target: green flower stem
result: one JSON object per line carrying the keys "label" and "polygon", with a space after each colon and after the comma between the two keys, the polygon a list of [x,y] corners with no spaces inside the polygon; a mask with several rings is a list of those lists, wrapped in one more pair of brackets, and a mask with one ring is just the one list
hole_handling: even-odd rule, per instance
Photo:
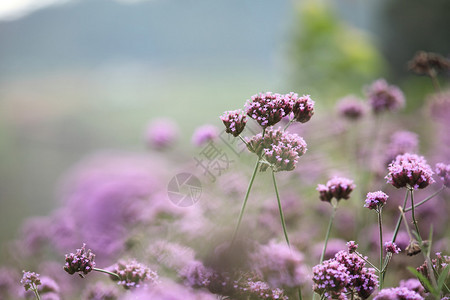
{"label": "green flower stem", "polygon": [[298,296],[299,300],[302,300],[302,296],[301,287],[299,286],[297,290],[298,292]]}
{"label": "green flower stem", "polygon": [[272,170],[272,177],[275,190],[277,199],[280,216],[281,221],[285,238],[288,246],[290,247],[290,244],[286,228],[285,221],[282,208],[278,190],[276,181],[275,176],[275,172],[276,171]]}
{"label": "green flower stem", "polygon": [[434,89],[435,89],[435,92],[440,92],[440,85],[438,80],[437,79],[436,71],[433,69],[429,71],[428,74],[430,77],[432,81]]}
{"label": "green flower stem", "polygon": [[[402,220],[402,214],[400,214],[398,218],[395,230],[394,229],[394,234],[391,241],[394,243],[396,239],[398,233]],[[409,194],[409,190],[408,188],[405,195],[404,204],[403,202],[402,210],[404,211],[406,206]]]}
{"label": "green flower stem", "polygon": [[241,135],[238,135],[238,136],[241,140],[247,147],[248,148],[250,148],[249,145]]}
{"label": "green flower stem", "polygon": [[378,272],[379,272],[379,269],[369,261],[365,258],[359,253],[357,251],[353,252],[357,255],[372,267]]}
{"label": "green flower stem", "polygon": [[33,289],[32,289],[35,295],[37,300],[40,300],[41,299],[40,296],[38,292],[37,286],[33,283],[32,282]]}
{"label": "green flower stem", "polygon": [[283,129],[283,131],[286,131],[290,125],[294,122],[295,118],[294,118],[290,120]]}
{"label": "green flower stem", "polygon": [[256,176],[257,172],[260,162],[260,158],[258,156],[258,158],[253,171],[252,176],[249,183],[242,207],[240,212],[237,225],[234,232],[231,244],[232,246],[234,243],[240,226],[247,202],[253,183]]}
{"label": "green flower stem", "polygon": [[417,234],[419,238],[419,242],[421,243],[422,242],[422,238],[421,238],[419,230],[415,216],[415,212],[414,197],[413,195],[414,193],[413,189],[410,190],[411,204],[411,212],[413,223],[415,227]]}
{"label": "green flower stem", "polygon": [[378,211],[377,209],[378,219],[379,230],[380,250],[380,262],[379,273],[380,283],[379,281],[380,291],[383,287],[383,272],[382,274],[383,268],[383,241],[382,222],[382,208],[380,207]]}
{"label": "green flower stem", "polygon": [[333,205],[333,209],[332,214],[330,218],[326,235],[322,252],[320,260],[320,264],[322,264],[325,254],[329,237],[333,221],[336,213],[337,207],[337,205]]}
{"label": "green flower stem", "polygon": [[116,278],[120,279],[119,275],[115,273],[102,269],[98,268],[93,268],[93,271],[95,271],[107,274],[113,276],[118,277]]}
{"label": "green flower stem", "polygon": [[[418,203],[414,205],[414,208],[416,208],[420,206],[433,198],[437,195],[446,188],[444,187],[446,186],[442,186],[441,188],[431,195]],[[404,212],[408,212],[408,211],[412,210],[412,206],[403,210]]]}

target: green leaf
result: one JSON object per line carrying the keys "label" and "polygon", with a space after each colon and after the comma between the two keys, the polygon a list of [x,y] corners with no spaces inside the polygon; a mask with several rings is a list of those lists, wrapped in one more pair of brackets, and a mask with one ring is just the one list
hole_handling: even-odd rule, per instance
{"label": "green leaf", "polygon": [[439,276],[438,281],[438,290],[439,292],[442,291],[442,288],[445,282],[448,275],[450,269],[450,265],[447,265],[445,269],[443,270]]}
{"label": "green leaf", "polygon": [[412,273],[426,286],[427,290],[431,292],[434,295],[436,295],[436,291],[438,296],[439,294],[439,292],[434,289],[430,282],[423,274],[419,272],[415,269],[411,267],[406,268]]}

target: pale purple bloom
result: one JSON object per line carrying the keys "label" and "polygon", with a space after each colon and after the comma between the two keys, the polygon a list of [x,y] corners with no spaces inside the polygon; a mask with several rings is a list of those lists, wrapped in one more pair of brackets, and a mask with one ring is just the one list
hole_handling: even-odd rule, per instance
{"label": "pale purple bloom", "polygon": [[398,155],[392,163],[388,166],[389,174],[385,177],[388,183],[392,184],[395,188],[407,187],[415,189],[422,189],[426,187],[430,184],[434,183],[434,179],[432,178],[433,172],[431,168],[427,163],[423,156],[419,156],[414,154],[406,153],[402,155]]}
{"label": "pale purple bloom", "polygon": [[246,113],[241,110],[236,110],[234,111],[226,111],[220,118],[224,124],[226,128],[226,133],[230,133],[231,134],[235,137],[239,136],[242,131],[244,130],[247,120]]}
{"label": "pale purple bloom", "polygon": [[146,141],[148,145],[159,150],[164,149],[174,144],[179,134],[179,130],[176,123],[169,119],[159,119],[153,121],[148,127],[145,136]]}
{"label": "pale purple bloom", "polygon": [[14,269],[6,267],[1,267],[0,270],[0,299],[4,299],[2,298],[8,299],[12,298],[12,295],[17,293],[18,291],[18,284],[17,284],[20,280],[20,275],[18,271]]}
{"label": "pale purple bloom", "polygon": [[314,106],[315,102],[310,98],[310,95],[304,95],[300,97],[295,93],[291,92],[291,93],[284,95],[287,100],[291,102],[293,116],[295,121],[302,123],[309,121],[314,114]]}
{"label": "pale purple bloom", "polygon": [[294,248],[289,248],[285,243],[280,243],[270,242],[269,244],[261,246],[251,255],[251,264],[253,269],[256,273],[260,277],[269,283],[270,286],[275,287],[294,287],[299,286],[305,283],[307,278],[307,270],[304,261],[304,255]]}
{"label": "pale purple bloom", "polygon": [[121,286],[126,289],[136,288],[148,283],[153,284],[157,283],[158,277],[157,273],[146,266],[134,260],[129,261],[120,261],[116,264],[107,270],[111,272],[116,274],[120,277],[118,278],[115,276],[110,275],[110,277],[113,281],[117,281],[117,284]]}
{"label": "pale purple bloom", "polygon": [[348,247],[348,252],[351,253],[355,252],[357,250],[358,246],[359,245],[354,242],[356,241],[350,241],[346,244]]}
{"label": "pale purple bloom", "polygon": [[366,107],[362,101],[354,96],[350,95],[339,100],[337,104],[337,108],[339,115],[351,121],[355,121],[358,120],[363,117],[366,112]]}
{"label": "pale purple bloom", "polygon": [[375,297],[374,300],[423,300],[424,298],[419,294],[414,291],[408,289],[404,287],[397,287],[395,288],[390,288],[381,290]]}
{"label": "pale purple bloom", "polygon": [[292,102],[283,95],[268,92],[254,95],[246,102],[245,106],[245,110],[248,116],[258,122],[260,126],[264,128],[274,125],[280,121],[284,117],[288,115],[292,110]]}
{"label": "pale purple bloom", "polygon": [[184,281],[185,285],[195,288],[206,287],[209,285],[214,272],[212,269],[205,267],[203,263],[199,261],[194,260],[187,264],[184,268],[180,270],[179,275]]}
{"label": "pale purple bloom", "polygon": [[383,79],[378,79],[369,86],[366,90],[366,95],[373,112],[377,114],[381,113],[385,111],[395,111],[401,108],[405,105],[405,99],[402,91],[397,87],[389,84]]}
{"label": "pale purple bloom", "polygon": [[92,271],[96,264],[94,260],[95,259],[95,255],[89,248],[86,252],[86,244],[83,243],[82,247],[76,251],[76,253],[65,254],[65,263],[64,270],[71,275],[77,273],[86,275]]}
{"label": "pale purple bloom", "polygon": [[396,254],[400,253],[401,249],[394,243],[390,241],[389,241],[384,244],[385,252],[388,253]]}
{"label": "pale purple bloom", "polygon": [[334,177],[328,181],[326,185],[320,184],[318,185],[317,189],[319,192],[321,201],[331,202],[331,199],[334,198],[338,201],[342,199],[349,199],[350,193],[354,190],[356,186],[353,182],[354,181],[343,177]]}
{"label": "pale purple bloom", "polygon": [[256,299],[267,299],[269,300],[278,299],[283,300],[289,298],[283,294],[284,292],[281,288],[273,288],[269,286],[266,282],[249,278],[250,279],[243,280],[243,282],[239,284],[239,288],[242,294],[248,297],[252,297],[253,296],[258,298]]}
{"label": "pale purple bloom", "polygon": [[335,260],[344,266],[345,266],[349,275],[351,280],[361,272],[365,266],[366,262],[359,256],[355,253],[350,253],[344,250],[335,254],[335,256],[334,260]]}
{"label": "pale purple bloom", "polygon": [[[266,131],[265,135],[259,134],[248,140],[248,149],[252,152],[263,158],[273,169],[275,171],[290,171],[294,169],[300,156],[301,156],[306,152],[307,148],[306,142],[301,137],[296,134],[290,134],[280,129],[273,129],[271,128]],[[266,164],[261,164],[261,170],[266,170],[269,166]]]}
{"label": "pale purple bloom", "polygon": [[330,297],[335,298],[342,294],[346,292],[346,288],[350,281],[350,277],[345,266],[336,261],[332,259],[333,260],[326,260],[321,264],[317,265],[312,268],[313,274],[313,290],[320,295],[325,294],[326,297]]}
{"label": "pale purple bloom", "polygon": [[379,191],[375,192],[370,192],[368,193],[366,198],[364,207],[368,208],[372,210],[374,210],[372,209],[378,210],[385,205],[389,196],[383,192],[382,191]]}
{"label": "pale purple bloom", "polygon": [[83,300],[115,300],[119,299],[119,293],[116,287],[112,285],[106,285],[106,284],[102,282],[98,282],[94,284],[87,287],[84,291],[82,297]]}
{"label": "pale purple bloom", "polygon": [[219,132],[216,126],[207,124],[202,126],[201,126],[196,129],[192,137],[192,143],[196,146],[200,147],[204,145],[209,142],[216,140],[219,134]]}
{"label": "pale purple bloom", "polygon": [[441,178],[443,182],[446,187],[450,188],[450,164],[447,165],[443,163],[437,163],[436,166],[436,174]]}
{"label": "pale purple bloom", "polygon": [[419,294],[423,297],[425,298],[427,294],[426,290],[425,289],[422,285],[420,281],[416,278],[411,278],[409,279],[400,281],[399,286],[401,288],[406,288],[410,290],[414,291]]}
{"label": "pale purple bloom", "polygon": [[397,155],[408,153],[413,153],[417,152],[419,143],[418,136],[416,133],[408,131],[398,131],[393,134],[390,139],[390,142],[387,147],[386,152],[386,156],[385,161],[387,165],[393,161]]}
{"label": "pale purple bloom", "polygon": [[362,299],[366,299],[370,297],[370,296],[375,290],[378,286],[379,285],[378,276],[375,274],[376,270],[372,268],[364,268],[357,276],[353,278],[353,282],[352,283],[354,288],[358,294],[358,296],[362,298]]}
{"label": "pale purple bloom", "polygon": [[40,274],[34,273],[36,272],[23,271],[23,276],[21,280],[20,281],[21,285],[24,286],[24,287],[26,291],[30,290],[34,290],[38,288],[36,287],[41,284],[40,278]]}

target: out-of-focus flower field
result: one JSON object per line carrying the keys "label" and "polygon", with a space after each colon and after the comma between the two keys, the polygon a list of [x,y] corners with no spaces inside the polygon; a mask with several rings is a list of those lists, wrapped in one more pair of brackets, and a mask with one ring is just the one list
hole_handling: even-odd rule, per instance
{"label": "out-of-focus flower field", "polygon": [[43,75],[0,77],[0,109],[1,214],[0,299],[82,299],[86,300],[151,299],[450,299],[449,251],[450,171],[450,61],[447,53],[419,52],[422,48],[401,59],[405,75],[377,45],[370,34],[345,21],[329,6],[304,0],[292,6],[289,33],[278,68],[211,67],[218,75],[208,72],[208,63],[196,70],[188,67],[166,68],[146,64],[47,72]]}

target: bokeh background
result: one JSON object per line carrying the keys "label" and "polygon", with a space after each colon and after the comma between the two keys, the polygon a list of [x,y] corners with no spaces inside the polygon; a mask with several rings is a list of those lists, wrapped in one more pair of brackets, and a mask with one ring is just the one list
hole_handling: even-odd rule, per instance
{"label": "bokeh background", "polygon": [[218,117],[223,111],[239,107],[252,95],[260,91],[294,92],[312,94],[319,110],[332,110],[337,99],[350,93],[362,96],[362,87],[380,76],[402,87],[408,99],[406,113],[422,105],[424,95],[433,90],[427,78],[408,75],[406,62],[420,49],[446,54],[450,53],[450,21],[448,17],[450,2],[446,0],[394,0],[375,1],[353,0],[328,1],[260,0],[127,0],[1,0],[0,5],[0,244],[15,237],[22,222],[29,216],[45,216],[59,206],[61,183],[72,167],[85,157],[97,152],[111,149],[146,153],[144,135],[147,124],[155,118],[164,117],[175,120],[182,130],[176,151],[189,158],[196,151],[190,141],[195,127],[207,123],[221,125]]}

